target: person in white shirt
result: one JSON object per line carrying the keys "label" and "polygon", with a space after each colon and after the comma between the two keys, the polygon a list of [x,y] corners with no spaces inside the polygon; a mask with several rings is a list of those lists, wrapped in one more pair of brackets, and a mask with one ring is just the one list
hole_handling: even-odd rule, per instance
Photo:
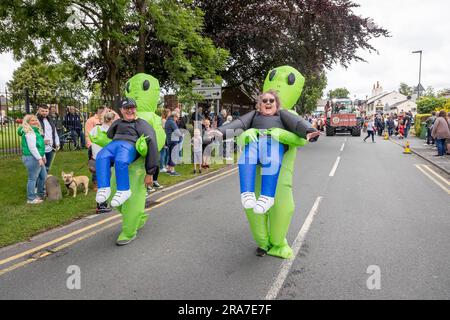
{"label": "person in white shirt", "polygon": [[59,136],[57,132],[55,123],[48,117],[49,113],[49,107],[46,105],[39,106],[37,116],[43,131],[44,135],[45,148],[45,152],[46,162],[45,167],[48,173],[54,158],[55,153],[60,147],[60,143]]}
{"label": "person in white shirt", "polygon": [[195,129],[194,130],[194,138],[193,136],[192,141],[194,156],[194,169],[193,173],[195,174],[198,166],[198,172],[201,173],[202,155],[202,144],[203,144],[201,135],[200,131],[201,130],[197,128]]}

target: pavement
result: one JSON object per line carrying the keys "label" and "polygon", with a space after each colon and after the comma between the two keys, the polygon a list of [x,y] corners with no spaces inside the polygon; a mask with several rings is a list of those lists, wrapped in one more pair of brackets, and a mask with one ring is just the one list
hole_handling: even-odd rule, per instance
{"label": "pavement", "polygon": [[448,154],[443,157],[436,157],[437,153],[437,149],[435,145],[426,145],[426,140],[419,138],[415,136],[410,136],[406,139],[401,140],[394,137],[389,140],[397,144],[403,148],[407,140],[410,144],[410,148],[412,152],[437,167],[441,170],[450,175],[450,155]]}

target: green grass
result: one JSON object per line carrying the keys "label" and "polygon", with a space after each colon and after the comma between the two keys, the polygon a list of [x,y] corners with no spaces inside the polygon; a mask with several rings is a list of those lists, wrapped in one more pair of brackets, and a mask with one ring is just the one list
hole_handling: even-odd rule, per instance
{"label": "green grass", "polygon": [[[0,247],[24,241],[39,233],[71,222],[82,217],[95,213],[95,194],[91,189],[86,197],[81,191],[76,198],[66,195],[66,189],[61,177],[61,171],[69,172],[74,171],[75,175],[85,175],[92,178],[87,168],[87,150],[82,151],[64,152],[57,153],[50,173],[58,178],[63,192],[63,199],[59,201],[46,201],[38,205],[26,205],[26,193],[27,173],[20,157],[12,157],[0,160]],[[197,176],[192,173],[193,165],[179,165],[175,168],[182,176],[173,177],[161,172],[158,180],[160,184],[166,187]],[[213,164],[209,170],[202,171],[203,174],[219,169],[225,165]]]}

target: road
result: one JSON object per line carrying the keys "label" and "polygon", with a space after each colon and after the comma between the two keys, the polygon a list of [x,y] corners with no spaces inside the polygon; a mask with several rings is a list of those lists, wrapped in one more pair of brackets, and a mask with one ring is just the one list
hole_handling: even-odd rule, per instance
{"label": "road", "polygon": [[[448,178],[416,155],[404,155],[398,145],[378,138],[376,143],[363,143],[359,137],[341,135],[333,137],[321,137],[318,142],[299,149],[293,185],[296,209],[287,240],[299,249],[294,260],[283,260],[269,256],[257,257],[254,253],[256,248],[240,203],[237,173],[221,176],[217,181],[178,197],[151,210],[149,221],[133,243],[124,247],[115,247],[115,239],[119,231],[119,225],[115,225],[46,257],[0,275],[0,299],[267,299],[450,299],[450,293],[450,205],[450,187]],[[81,273],[80,290],[68,290],[67,283],[69,266],[78,266]]]}

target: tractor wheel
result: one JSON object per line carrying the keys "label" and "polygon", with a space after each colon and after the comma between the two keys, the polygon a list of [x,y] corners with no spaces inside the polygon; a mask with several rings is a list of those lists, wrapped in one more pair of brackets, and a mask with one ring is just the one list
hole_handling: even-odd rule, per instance
{"label": "tractor wheel", "polygon": [[334,136],[335,134],[335,128],[330,126],[326,126],[326,136]]}
{"label": "tractor wheel", "polygon": [[361,128],[359,127],[354,127],[353,129],[352,127],[351,134],[353,136],[361,136]]}

